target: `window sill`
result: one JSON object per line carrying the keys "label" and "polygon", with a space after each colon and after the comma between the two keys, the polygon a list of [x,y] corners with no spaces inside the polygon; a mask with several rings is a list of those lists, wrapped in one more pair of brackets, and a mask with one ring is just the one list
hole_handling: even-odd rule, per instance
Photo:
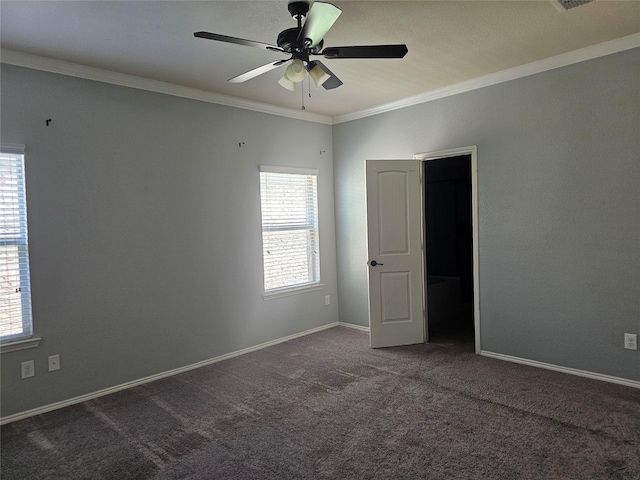
{"label": "window sill", "polygon": [[32,338],[10,342],[0,345],[0,353],[2,354],[25,349],[38,347],[38,346],[42,338]]}
{"label": "window sill", "polygon": [[284,297],[306,293],[313,291],[321,290],[324,286],[324,284],[312,284],[314,285],[305,286],[277,291],[263,294],[263,298],[265,301]]}

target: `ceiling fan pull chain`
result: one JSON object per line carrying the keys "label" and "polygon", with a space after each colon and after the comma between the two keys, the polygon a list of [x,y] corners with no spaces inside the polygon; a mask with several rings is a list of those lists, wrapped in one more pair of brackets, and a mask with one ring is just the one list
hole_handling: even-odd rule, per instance
{"label": "ceiling fan pull chain", "polygon": [[301,88],[301,97],[302,105],[301,110],[305,110],[304,99],[304,82],[300,82]]}

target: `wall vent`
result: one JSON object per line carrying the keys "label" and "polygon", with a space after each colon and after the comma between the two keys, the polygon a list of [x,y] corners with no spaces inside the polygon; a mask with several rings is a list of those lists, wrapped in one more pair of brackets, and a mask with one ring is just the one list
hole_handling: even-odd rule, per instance
{"label": "wall vent", "polygon": [[550,0],[553,5],[560,11],[563,12],[592,2],[595,0]]}

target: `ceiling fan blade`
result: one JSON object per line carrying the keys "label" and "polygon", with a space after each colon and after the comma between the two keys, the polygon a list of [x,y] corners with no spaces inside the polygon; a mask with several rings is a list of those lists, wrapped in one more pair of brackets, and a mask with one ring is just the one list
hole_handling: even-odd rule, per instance
{"label": "ceiling fan blade", "polygon": [[384,45],[333,47],[325,48],[320,54],[327,58],[331,59],[338,58],[342,59],[373,58],[403,58],[408,51],[407,46],[402,43],[397,45]]}
{"label": "ceiling fan blade", "polygon": [[202,32],[195,32],[194,36],[198,38],[220,41],[228,43],[232,43],[241,45],[254,47],[266,50],[273,51],[283,52],[284,50],[280,47],[259,42],[229,36],[206,32],[200,31]]}
{"label": "ceiling fan blade", "polygon": [[313,47],[320,43],[328,31],[335,22],[342,12],[340,9],[329,3],[318,2],[314,2],[311,7],[298,37],[299,40],[304,40],[308,43],[307,47]]}
{"label": "ceiling fan blade", "polygon": [[233,83],[241,83],[251,79],[274,69],[290,60],[291,59],[285,59],[263,65],[247,72],[237,76],[228,80],[228,82]]}
{"label": "ceiling fan blade", "polygon": [[312,63],[318,66],[331,77],[325,81],[322,85],[326,90],[330,90],[338,87],[342,85],[343,83],[329,68],[318,60],[314,60]]}

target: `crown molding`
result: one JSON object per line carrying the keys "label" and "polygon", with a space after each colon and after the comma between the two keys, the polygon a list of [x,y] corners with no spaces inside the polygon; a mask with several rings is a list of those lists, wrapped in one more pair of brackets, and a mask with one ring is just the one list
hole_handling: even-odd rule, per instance
{"label": "crown molding", "polygon": [[291,109],[192,88],[97,68],[24,53],[14,50],[0,49],[0,62],[12,65],[64,75],[164,94],[243,109],[323,124],[332,125],[331,117],[304,111]]}
{"label": "crown molding", "polygon": [[444,98],[555,69],[631,49],[640,47],[640,33],[639,33],[562,54],[531,63],[426,92],[368,109],[334,117],[281,107],[159,81],[48,58],[0,48],[0,62],[8,64],[128,87],[254,111],[322,124],[333,125],[363,118]]}
{"label": "crown molding", "polygon": [[444,87],[361,111],[333,117],[333,125],[338,124],[424,103],[490,86],[555,69],[589,60],[635,48],[640,47],[640,33],[638,33],[592,46],[565,53],[538,61]]}

